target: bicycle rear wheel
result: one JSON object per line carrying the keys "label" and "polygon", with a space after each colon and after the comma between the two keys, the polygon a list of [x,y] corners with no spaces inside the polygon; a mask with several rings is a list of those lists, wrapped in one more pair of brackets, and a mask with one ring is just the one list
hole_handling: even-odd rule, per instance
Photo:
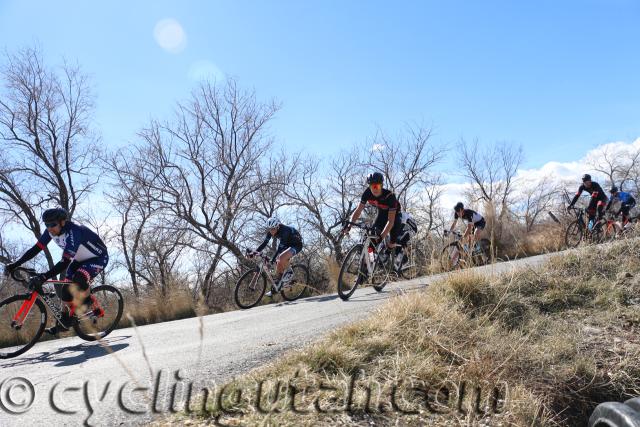
{"label": "bicycle rear wheel", "polygon": [[476,253],[474,250],[473,260],[474,266],[479,266],[489,264],[491,260],[491,244],[489,240],[485,238],[479,240],[477,244],[479,248]]}
{"label": "bicycle rear wheel", "polygon": [[341,299],[346,301],[355,291],[358,285],[364,282],[366,278],[366,266],[361,258],[363,247],[363,245],[359,244],[353,247],[346,255],[341,267],[337,283],[337,290]]}
{"label": "bicycle rear wheel", "polygon": [[0,303],[0,359],[6,359],[18,356],[31,348],[38,340],[41,336],[45,328],[47,320],[47,314],[46,309],[43,303],[39,298],[34,300],[32,306],[30,302],[30,295],[17,295],[6,299]]}
{"label": "bicycle rear wheel", "polygon": [[254,268],[244,273],[237,282],[234,293],[234,298],[237,305],[243,309],[248,309],[257,305],[261,300],[266,290],[267,282],[265,274],[260,272],[259,268]]}
{"label": "bicycle rear wheel", "polygon": [[108,285],[102,285],[92,288],[91,293],[95,298],[95,302],[86,313],[76,313],[77,319],[72,325],[77,335],[84,340],[91,341],[102,339],[115,329],[123,314],[124,302],[122,295],[119,290],[112,286]]}
{"label": "bicycle rear wheel", "polygon": [[291,267],[294,273],[292,280],[281,289],[281,295],[285,301],[293,301],[302,297],[307,291],[309,287],[310,275],[308,268],[302,264],[296,264]]}
{"label": "bicycle rear wheel", "polygon": [[426,263],[427,258],[420,248],[416,247],[412,245],[410,245],[405,248],[405,255],[407,256],[407,260],[402,266],[400,271],[401,276],[405,279],[414,279],[423,272],[424,267]]}

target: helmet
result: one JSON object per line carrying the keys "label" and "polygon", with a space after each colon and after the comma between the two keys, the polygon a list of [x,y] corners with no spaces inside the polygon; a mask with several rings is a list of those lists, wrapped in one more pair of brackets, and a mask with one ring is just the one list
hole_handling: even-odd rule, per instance
{"label": "helmet", "polygon": [[464,206],[462,202],[458,202],[454,207],[454,211],[456,211],[456,212],[461,209],[464,209]]}
{"label": "helmet", "polygon": [[610,194],[611,193],[613,194],[618,192],[618,188],[614,185],[613,185],[610,190]]}
{"label": "helmet", "polygon": [[378,184],[382,184],[384,180],[384,179],[383,175],[379,172],[375,172],[367,176],[367,184],[371,184],[375,183]]}
{"label": "helmet", "polygon": [[267,220],[265,224],[266,228],[269,229],[276,228],[280,223],[279,219],[277,217],[273,216],[268,219]]}
{"label": "helmet", "polygon": [[69,215],[66,209],[62,208],[52,208],[44,211],[42,215],[42,221],[45,223],[51,223],[63,220],[67,220]]}
{"label": "helmet", "polygon": [[591,181],[591,175],[589,174],[585,174],[582,176],[582,180],[583,182],[587,181]]}

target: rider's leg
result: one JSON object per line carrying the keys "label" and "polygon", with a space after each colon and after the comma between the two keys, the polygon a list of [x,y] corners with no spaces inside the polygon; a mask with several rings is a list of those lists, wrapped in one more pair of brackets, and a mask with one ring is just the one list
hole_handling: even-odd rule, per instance
{"label": "rider's leg", "polygon": [[621,207],[620,211],[622,214],[622,225],[624,228],[629,221],[630,211],[632,207],[632,205],[624,204]]}
{"label": "rider's leg", "polygon": [[282,275],[289,266],[291,259],[295,253],[295,249],[290,247],[289,247],[280,254],[277,258],[276,273],[281,277]]}
{"label": "rider's leg", "polygon": [[604,212],[606,205],[606,204],[604,201],[600,200],[597,203],[597,212],[598,218],[599,223],[602,223],[602,220],[604,216]]}
{"label": "rider's leg", "polygon": [[77,314],[81,315],[90,310],[94,304],[95,300],[91,295],[90,283],[102,272],[108,263],[108,256],[100,258],[94,258],[84,261],[75,272],[67,271],[67,276],[71,281],[70,291],[73,296],[73,302]]}

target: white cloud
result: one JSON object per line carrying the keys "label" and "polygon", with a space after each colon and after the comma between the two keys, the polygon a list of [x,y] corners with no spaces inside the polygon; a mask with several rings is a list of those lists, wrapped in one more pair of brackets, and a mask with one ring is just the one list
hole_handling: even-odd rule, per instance
{"label": "white cloud", "polygon": [[372,145],[371,151],[375,152],[377,151],[381,151],[386,147],[382,144],[377,144],[377,143]]}
{"label": "white cloud", "polygon": [[208,80],[211,81],[217,81],[224,80],[225,74],[212,62],[208,60],[201,60],[195,62],[191,65],[189,69],[188,74],[189,79],[196,81]]}
{"label": "white cloud", "polygon": [[168,52],[176,54],[182,52],[186,46],[187,40],[186,34],[182,26],[177,20],[169,18],[170,19],[164,19],[157,22],[154,28],[153,34],[154,38],[160,47]]}
{"label": "white cloud", "polygon": [[536,169],[523,169],[518,171],[517,178],[521,180],[535,183],[540,181],[545,177],[550,177],[559,181],[574,181],[577,187],[581,181],[581,176],[586,173],[591,174],[594,180],[603,185],[605,184],[605,176],[593,170],[593,168],[590,164],[592,161],[603,157],[605,151],[609,155],[628,155],[630,152],[640,150],[640,137],[632,142],[618,141],[601,145],[587,152],[581,159],[571,162],[561,162],[551,161]]}
{"label": "white cloud", "polygon": [[[518,171],[516,177],[517,181],[516,192],[525,188],[531,188],[541,184],[545,178],[550,179],[553,184],[563,182],[571,196],[581,183],[581,176],[586,173],[590,173],[595,181],[605,186],[605,176],[594,171],[588,162],[602,157],[606,151],[609,156],[616,155],[628,156],[632,152],[640,151],[640,137],[632,142],[618,141],[601,145],[587,152],[581,159],[570,162],[564,162],[550,161],[538,168],[522,169]],[[464,183],[448,183],[441,186],[443,192],[439,202],[441,208],[446,214],[459,201],[466,202],[465,191],[471,188],[470,184]]]}

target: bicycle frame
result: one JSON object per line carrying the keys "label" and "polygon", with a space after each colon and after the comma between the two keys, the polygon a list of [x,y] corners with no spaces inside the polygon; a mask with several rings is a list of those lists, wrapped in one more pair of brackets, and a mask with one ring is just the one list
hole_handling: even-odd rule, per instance
{"label": "bicycle frame", "polygon": [[[28,315],[38,296],[45,304],[45,305],[51,312],[58,322],[62,319],[62,309],[60,305],[55,303],[56,302],[45,293],[41,294],[34,290],[31,293],[29,298],[22,305],[12,320],[12,326],[21,326]],[[71,283],[67,281],[61,281],[52,280],[46,281],[43,285],[51,284],[53,285],[58,284]]]}
{"label": "bicycle frame", "polygon": [[273,279],[270,269],[271,269],[271,265],[270,258],[263,254],[259,254],[260,261],[258,263],[258,267],[254,279],[258,278],[264,273],[272,287],[279,293],[281,286],[278,286]]}
{"label": "bicycle frame", "polygon": [[[369,277],[373,275],[377,261],[379,258],[378,248],[373,239],[378,237],[375,233],[375,228],[362,223],[356,223],[348,222],[348,224],[365,230],[358,244],[364,245],[359,258],[359,265],[362,265],[363,259],[365,263]],[[374,254],[373,262],[368,255],[371,251]]]}
{"label": "bicycle frame", "polygon": [[[44,292],[41,294],[34,289],[30,294],[29,298],[24,302],[12,320],[12,326],[22,326],[32,307],[38,297],[43,301],[45,305],[50,311],[59,323],[62,319],[62,305],[65,304],[54,292]],[[11,275],[14,280],[26,286],[28,280],[24,277],[18,276],[15,274],[22,272],[31,277],[36,272],[30,269],[19,268]],[[43,286],[48,285],[63,285],[73,283],[68,280],[48,280],[43,283]],[[49,296],[53,293],[60,302],[59,304]],[[82,317],[92,314],[90,313],[84,313]],[[69,314],[74,315],[73,310]]]}

